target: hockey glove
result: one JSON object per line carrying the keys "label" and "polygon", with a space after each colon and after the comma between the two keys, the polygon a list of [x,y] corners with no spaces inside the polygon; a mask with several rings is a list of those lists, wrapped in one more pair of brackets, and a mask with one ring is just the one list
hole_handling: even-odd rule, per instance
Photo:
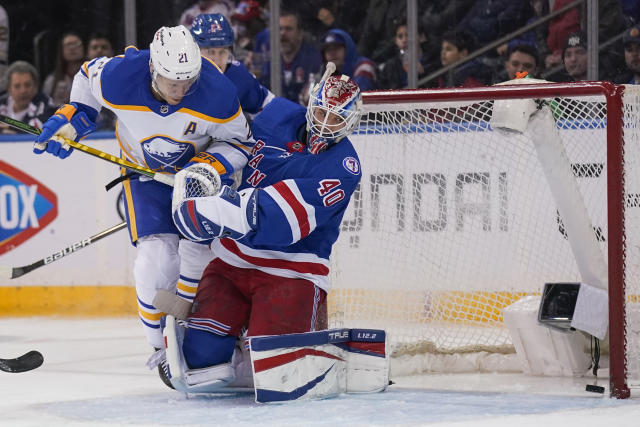
{"label": "hockey glove", "polygon": [[235,188],[238,187],[234,183],[235,174],[230,173],[231,166],[224,163],[217,159],[210,153],[204,151],[197,154],[189,160],[189,162],[182,168],[185,169],[195,165],[200,165],[204,164],[208,165],[219,174],[223,185],[228,185]]}
{"label": "hockey glove", "polygon": [[96,126],[88,117],[84,111],[78,111],[78,105],[74,103],[70,103],[62,106],[45,122],[41,133],[36,139],[33,150],[35,154],[41,154],[47,152],[62,159],[68,157],[71,153],[73,149],[66,143],[62,137],[75,141],[77,141],[95,130]]}
{"label": "hockey glove", "polygon": [[258,197],[259,191],[251,188],[242,190],[238,192],[224,185],[218,195],[200,198],[186,198],[179,202],[174,198],[173,220],[176,226],[185,237],[194,241],[202,241],[214,238],[229,238],[235,240],[241,239],[258,226]]}
{"label": "hockey glove", "polygon": [[217,195],[220,191],[222,185],[218,172],[210,165],[206,163],[195,163],[180,170],[175,176],[172,203],[172,210],[175,211],[180,203],[187,198],[199,198]]}

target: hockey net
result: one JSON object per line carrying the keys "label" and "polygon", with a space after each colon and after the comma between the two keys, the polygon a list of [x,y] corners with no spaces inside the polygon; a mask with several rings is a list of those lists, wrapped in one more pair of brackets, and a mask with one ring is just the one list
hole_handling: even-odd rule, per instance
{"label": "hockey net", "polygon": [[[609,291],[612,394],[624,397],[631,386],[640,384],[640,323],[637,315],[640,291],[640,88],[597,83],[512,85],[488,88],[374,92],[364,94],[365,115],[356,134],[351,137],[362,164],[362,180],[343,219],[341,234],[333,249],[329,306],[331,327],[355,326],[380,327],[387,330],[395,359],[408,355],[514,354],[514,347],[503,321],[502,309],[526,295],[539,295],[545,282],[603,281]],[[576,261],[576,250],[567,239],[571,215],[561,215],[555,198],[572,188],[554,192],[555,180],[548,173],[556,167],[556,160],[568,167],[575,190],[569,205],[583,205],[592,232],[578,232],[594,250],[586,257],[596,262]],[[498,104],[504,112],[505,101],[534,100],[537,109],[522,132],[493,129]],[[561,155],[541,155],[531,136],[545,124],[551,120],[550,134],[537,134],[538,144],[556,140]],[[507,104],[507,110],[522,104]],[[584,268],[591,270],[586,281]]]}

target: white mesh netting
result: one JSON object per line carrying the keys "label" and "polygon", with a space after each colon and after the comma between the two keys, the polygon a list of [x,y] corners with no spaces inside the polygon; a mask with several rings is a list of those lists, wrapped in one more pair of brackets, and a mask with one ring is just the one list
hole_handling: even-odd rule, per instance
{"label": "white mesh netting", "polygon": [[[331,257],[330,327],[381,327],[388,331],[395,356],[416,353],[455,354],[468,352],[513,353],[514,349],[502,318],[502,309],[523,296],[540,293],[545,282],[580,281],[581,276],[566,235],[566,231],[529,134],[494,130],[489,126],[495,101],[485,98],[477,101],[447,102],[367,103],[359,130],[350,137],[361,159],[363,176],[343,221],[342,231]],[[546,98],[543,103],[551,110],[603,257],[607,261],[607,145],[605,97]],[[638,144],[639,89],[627,87],[624,100],[625,172],[627,204],[626,229],[628,311],[640,293],[640,215],[640,172]],[[640,379],[640,338],[628,331],[628,350],[637,356],[628,360],[629,371]]]}

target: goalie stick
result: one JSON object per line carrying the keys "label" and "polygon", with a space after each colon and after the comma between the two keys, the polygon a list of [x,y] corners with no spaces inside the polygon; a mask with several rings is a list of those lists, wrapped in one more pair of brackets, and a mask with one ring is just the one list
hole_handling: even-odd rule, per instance
{"label": "goalie stick", "polygon": [[[104,152],[66,138],[64,138],[65,143],[78,150],[93,156],[149,177],[166,185],[173,186],[173,175],[157,173],[151,170]],[[14,128],[33,135],[39,135],[41,130],[22,122],[0,114],[0,122],[8,125]]]}
{"label": "goalie stick", "polygon": [[37,368],[42,365],[44,358],[40,352],[32,350],[19,357],[11,359],[4,359],[0,358],[0,370],[5,372],[16,373],[29,371]]}
{"label": "goalie stick", "polygon": [[0,266],[0,278],[5,279],[13,279],[19,277],[45,265],[52,263],[89,245],[120,230],[126,228],[127,224],[125,221],[86,239],[71,245],[29,265],[18,267]]}

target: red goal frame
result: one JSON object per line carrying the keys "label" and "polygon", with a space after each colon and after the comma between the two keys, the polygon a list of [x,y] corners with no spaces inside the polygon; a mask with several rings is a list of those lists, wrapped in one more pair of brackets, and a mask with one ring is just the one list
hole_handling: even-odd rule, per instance
{"label": "red goal frame", "polygon": [[550,98],[566,96],[604,96],[606,103],[607,169],[608,258],[610,367],[610,393],[613,398],[630,398],[630,390],[627,381],[625,290],[625,249],[624,242],[625,224],[624,181],[623,166],[624,162],[623,102],[624,86],[605,82],[572,82],[568,83],[505,85],[488,87],[466,88],[424,89],[388,91],[372,91],[363,93],[363,105],[384,104],[467,101],[491,99]]}

